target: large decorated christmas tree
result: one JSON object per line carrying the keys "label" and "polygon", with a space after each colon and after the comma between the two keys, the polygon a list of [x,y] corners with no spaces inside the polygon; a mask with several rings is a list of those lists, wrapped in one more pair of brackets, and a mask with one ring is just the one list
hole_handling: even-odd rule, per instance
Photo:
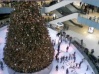
{"label": "large decorated christmas tree", "polygon": [[4,48],[4,61],[7,65],[9,67],[14,70],[18,72],[25,73],[30,73],[39,71],[45,68],[51,64],[52,62],[54,53],[53,46],[51,43],[51,40],[48,34],[48,31],[46,27],[45,28],[45,23],[43,18],[42,18],[40,14],[39,9],[37,2],[33,1],[29,2],[16,2],[16,3],[13,8],[15,8],[15,9],[14,13],[13,11],[10,17],[10,24],[8,28],[8,31],[6,40],[6,44]]}

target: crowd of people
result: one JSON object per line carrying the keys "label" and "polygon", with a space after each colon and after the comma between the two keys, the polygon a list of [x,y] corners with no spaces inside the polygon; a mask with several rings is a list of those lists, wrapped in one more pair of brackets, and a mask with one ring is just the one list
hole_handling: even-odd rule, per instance
{"label": "crowd of people", "polygon": [[[67,33],[62,31],[61,32],[57,33],[58,38],[59,37],[59,40],[58,40],[58,46],[55,40],[52,40],[52,42],[55,47],[57,45],[57,52],[55,56],[55,59],[57,63],[58,63],[55,68],[56,68],[56,71],[58,71],[59,70],[59,65],[58,64],[62,63],[63,65],[61,66],[62,69],[66,69],[66,74],[70,74],[70,73],[75,72],[76,73],[75,69],[80,69],[83,62],[84,63],[86,59],[84,58],[79,63],[76,62],[77,61],[77,58],[76,58],[77,56],[76,55],[77,54],[75,50],[74,53],[71,54],[71,53],[68,52],[69,51],[69,47],[71,46],[71,43],[72,43],[72,37],[69,35],[66,34]],[[62,42],[65,42],[68,43],[68,46],[66,47],[66,50],[65,53],[67,54],[67,53],[69,53],[69,55],[63,55],[63,56],[59,57],[62,52],[60,49],[60,46],[61,46]],[[86,65],[86,71],[88,71],[90,68],[89,65]],[[83,40],[81,40],[81,44],[83,44]],[[92,72],[92,74],[95,74]],[[86,74],[86,72],[84,74]],[[66,68],[66,67],[68,67]],[[93,52],[92,53],[93,53]],[[65,68],[64,68],[65,67]]]}
{"label": "crowd of people", "polygon": [[80,2],[81,9],[83,9],[86,14],[90,14],[89,13],[91,9],[93,14],[94,10],[94,6],[84,3]]}
{"label": "crowd of people", "polygon": [[93,14],[95,11],[95,7],[91,5],[80,2],[81,9],[83,10],[86,15],[86,19],[87,18],[90,20],[92,20],[98,23],[99,23],[99,17],[95,16],[91,17],[93,16],[89,16],[90,12],[91,14],[90,9],[92,12]]}
{"label": "crowd of people", "polygon": [[4,57],[3,59],[5,63],[6,63],[8,67],[16,71],[17,72],[26,73],[30,73],[39,71],[47,67],[52,63],[54,54],[54,50],[53,46],[51,42],[51,40],[48,34],[47,28],[46,28],[44,19],[41,15],[39,9],[38,3],[35,1],[18,1],[20,2],[16,2],[12,3],[12,8],[16,9],[11,13],[10,18],[10,24],[8,28],[8,31],[6,39],[6,44],[4,48]]}

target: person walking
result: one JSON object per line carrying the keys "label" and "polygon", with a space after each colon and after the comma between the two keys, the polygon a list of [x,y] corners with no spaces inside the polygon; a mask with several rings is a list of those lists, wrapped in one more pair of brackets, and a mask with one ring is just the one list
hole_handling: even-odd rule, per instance
{"label": "person walking", "polygon": [[91,49],[91,54],[95,53],[94,52],[94,49]]}
{"label": "person walking", "polygon": [[83,46],[83,38],[81,41],[81,46]]}

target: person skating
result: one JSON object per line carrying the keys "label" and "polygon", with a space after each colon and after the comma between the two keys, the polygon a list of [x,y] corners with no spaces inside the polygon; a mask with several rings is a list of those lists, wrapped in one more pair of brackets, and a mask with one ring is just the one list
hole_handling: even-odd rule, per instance
{"label": "person skating", "polygon": [[69,61],[67,60],[68,58],[68,56],[66,56],[65,59],[65,61]]}
{"label": "person skating", "polygon": [[74,52],[73,55],[74,63],[76,60],[76,55],[75,57],[76,52]]}
{"label": "person skating", "polygon": [[3,63],[4,62],[0,61],[0,67],[3,71]]}
{"label": "person skating", "polygon": [[56,58],[57,63],[59,63],[59,58]]}
{"label": "person skating", "polygon": [[58,65],[56,65],[56,71],[58,71]]}
{"label": "person skating", "polygon": [[66,74],[69,74],[69,71],[67,67],[66,72]]}
{"label": "person skating", "polygon": [[74,55],[73,59],[74,57],[74,63],[76,61],[76,57]]}
{"label": "person skating", "polygon": [[90,70],[89,69],[89,66],[87,65],[86,71]]}
{"label": "person skating", "polygon": [[69,54],[68,60],[72,59],[71,58],[71,54]]}
{"label": "person skating", "polygon": [[69,37],[69,46],[70,46],[72,41],[72,37]]}
{"label": "person skating", "polygon": [[69,46],[66,47],[66,52],[68,52]]}
{"label": "person skating", "polygon": [[65,61],[65,56],[63,56],[63,61]]}
{"label": "person skating", "polygon": [[83,63],[83,59],[79,64],[79,68],[80,68],[82,63]]}
{"label": "person skating", "polygon": [[60,67],[63,69],[64,69],[64,66]]}
{"label": "person skating", "polygon": [[58,54],[60,50],[60,44],[62,43],[58,43]]}
{"label": "person skating", "polygon": [[63,57],[60,58],[60,63],[62,63],[63,59]]}

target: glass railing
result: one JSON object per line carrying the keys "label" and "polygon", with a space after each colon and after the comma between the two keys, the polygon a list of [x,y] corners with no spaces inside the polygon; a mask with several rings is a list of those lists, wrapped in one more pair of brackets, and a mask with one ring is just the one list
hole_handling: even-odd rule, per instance
{"label": "glass railing", "polygon": [[80,14],[79,15],[79,16],[87,19],[93,21],[97,23],[99,23],[99,17],[93,16],[93,17],[88,15]]}
{"label": "glass railing", "polygon": [[96,73],[94,74],[99,74],[98,69],[97,70],[96,66],[89,57],[84,51],[84,49],[80,47],[78,42],[75,40],[73,43],[73,44],[84,57],[88,62],[89,63],[91,67],[94,72],[95,73],[91,73],[93,74]]}
{"label": "glass railing", "polygon": [[93,27],[99,30],[99,22],[94,21],[96,20],[88,19],[88,17],[84,15],[79,15],[77,19],[78,22],[82,24],[89,25],[87,26]]}
{"label": "glass railing", "polygon": [[82,2],[92,5],[99,7],[99,0],[82,0]]}
{"label": "glass railing", "polygon": [[78,14],[79,13],[74,13],[70,14],[66,16],[62,16],[58,18],[56,18],[49,22],[52,23],[58,22],[62,22],[76,18],[77,20]]}
{"label": "glass railing", "polygon": [[69,4],[73,2],[72,0],[69,1],[69,0],[65,1],[62,1],[53,5],[49,7],[43,7],[42,9],[44,10],[43,13],[47,13],[57,9],[64,6]]}

